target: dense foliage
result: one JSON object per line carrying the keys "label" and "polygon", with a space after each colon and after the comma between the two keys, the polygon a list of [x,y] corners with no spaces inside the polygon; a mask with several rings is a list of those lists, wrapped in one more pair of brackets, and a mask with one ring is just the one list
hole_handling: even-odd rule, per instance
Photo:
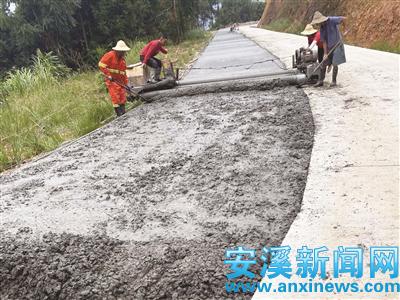
{"label": "dense foliage", "polygon": [[[44,53],[38,50],[29,65],[8,71],[0,84],[0,171],[12,167],[37,154],[54,149],[64,142],[78,137],[98,127],[112,119],[114,112],[104,84],[104,80],[97,70],[89,70],[82,72],[75,72],[63,65],[59,58],[50,52]],[[179,67],[185,66],[204,46],[212,35],[208,32],[197,29],[187,33],[184,40],[177,44],[168,45],[170,52],[168,56]],[[126,40],[131,48],[126,58],[128,63],[137,62],[140,49],[145,45],[145,40]],[[140,102],[127,103],[127,110],[137,106]]]}
{"label": "dense foliage", "polygon": [[232,23],[241,23],[260,19],[264,9],[265,4],[264,1],[246,0],[221,0],[219,8],[216,14],[217,17],[215,26],[225,26]]}
{"label": "dense foliage", "polygon": [[130,40],[155,37],[162,33],[168,35],[173,41],[179,41],[184,38],[185,34],[198,27],[223,26],[235,22],[241,22],[259,18],[262,12],[263,4],[249,0],[224,0],[220,1],[212,0],[0,0],[0,63],[1,67],[0,74],[4,76],[5,72],[12,67],[26,66],[37,49],[46,53],[50,51],[62,59],[65,64],[73,68],[79,68],[89,65],[94,65],[99,55],[120,39]]}

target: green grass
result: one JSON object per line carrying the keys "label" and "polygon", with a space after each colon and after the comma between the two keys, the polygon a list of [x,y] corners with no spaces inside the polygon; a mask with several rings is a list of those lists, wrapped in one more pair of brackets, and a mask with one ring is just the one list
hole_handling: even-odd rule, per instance
{"label": "green grass", "polygon": [[377,41],[372,44],[371,47],[373,49],[383,51],[396,53],[400,54],[400,42],[398,42],[396,46],[396,44],[387,43],[389,42],[382,40],[381,41]]}
{"label": "green grass", "polygon": [[55,81],[43,82],[22,94],[18,93],[11,93],[7,99],[0,107],[0,171],[8,168],[42,152],[52,150],[63,142],[80,136],[98,127],[102,121],[114,113],[103,87],[98,80],[93,80],[97,75],[93,72],[86,73],[73,75],[61,82]]}
{"label": "green grass", "polygon": [[300,32],[304,30],[304,25],[300,22],[294,21],[294,22],[286,18],[281,18],[271,22],[271,23],[267,25],[263,25],[262,28],[273,31],[285,32],[289,33],[300,34]]}
{"label": "green grass", "polygon": [[131,49],[127,54],[126,59],[127,65],[136,63],[140,61],[139,57],[141,49],[146,45],[146,42],[142,40],[131,40],[126,42]]}
{"label": "green grass", "polygon": [[[72,73],[69,69],[62,65],[54,55],[38,53],[33,61],[32,66],[9,72],[4,81],[0,83],[0,171],[10,168],[38,154],[55,149],[63,142],[77,138],[99,127],[114,117],[114,111],[101,75],[98,71],[88,71],[80,73]],[[170,52],[169,58],[177,60],[177,64],[183,66],[190,61],[193,57],[207,42],[212,35],[209,33],[203,33],[192,36],[178,45],[170,45],[168,48]],[[137,62],[140,49],[144,46],[144,41],[131,41],[128,45],[132,48],[127,57],[128,64]],[[137,106],[140,102],[129,104],[128,109]]]}
{"label": "green grass", "polygon": [[[211,37],[213,33],[205,31],[196,29],[188,32],[182,42],[178,44],[172,44],[169,40],[167,45],[165,46],[168,50],[168,55],[159,54],[158,57],[161,58],[166,58],[174,62],[174,66],[180,68],[184,68],[194,57],[207,43]],[[139,62],[139,56],[140,50],[144,47],[146,43],[142,40],[135,40],[133,41],[128,41],[127,43],[131,49],[126,57],[127,64],[133,64]]]}

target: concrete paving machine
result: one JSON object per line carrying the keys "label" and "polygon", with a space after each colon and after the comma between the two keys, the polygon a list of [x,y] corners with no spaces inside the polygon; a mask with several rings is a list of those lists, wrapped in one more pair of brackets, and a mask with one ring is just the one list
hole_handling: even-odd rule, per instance
{"label": "concrete paving machine", "polygon": [[[139,94],[162,90],[171,89],[177,86],[183,86],[199,84],[206,84],[220,82],[225,82],[237,80],[254,79],[265,77],[265,81],[277,85],[281,84],[302,86],[304,84],[315,82],[319,79],[319,71],[317,59],[317,52],[307,49],[301,48],[295,51],[293,58],[293,69],[288,69],[285,67],[279,67],[283,70],[271,72],[269,69],[264,72],[249,72],[234,76],[227,74],[206,78],[197,78],[190,80],[179,80],[179,70],[174,68],[172,61],[163,61],[163,69],[162,74],[164,75],[161,81],[154,83],[147,82],[148,76],[146,68],[143,68],[143,64],[139,63],[127,66],[127,73],[129,80],[128,91],[135,96],[139,96]],[[273,58],[271,61],[279,60],[279,58]],[[141,96],[142,100],[145,97]]]}
{"label": "concrete paving machine", "polygon": [[177,77],[179,76],[177,69],[176,71],[173,64],[170,60],[162,61],[162,72],[163,78],[158,82],[148,82],[151,76],[151,72],[155,72],[149,68],[144,68],[144,66],[141,62],[134,64],[127,66],[127,74],[129,81],[129,85],[136,93],[140,93],[152,91],[157,90],[168,89],[172,88],[176,86]]}
{"label": "concrete paving machine", "polygon": [[306,75],[307,81],[306,83],[314,83],[318,80],[320,76],[320,72],[318,60],[318,54],[316,49],[312,50],[303,47],[296,50],[295,53],[292,57],[292,67],[298,70],[302,73]]}

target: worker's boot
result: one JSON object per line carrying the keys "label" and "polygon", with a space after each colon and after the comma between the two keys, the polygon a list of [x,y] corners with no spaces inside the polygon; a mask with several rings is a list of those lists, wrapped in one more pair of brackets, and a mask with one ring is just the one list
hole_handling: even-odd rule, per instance
{"label": "worker's boot", "polygon": [[124,115],[126,112],[125,108],[125,104],[121,104],[119,108],[120,108],[120,115]]}
{"label": "worker's boot", "polygon": [[161,68],[157,68],[155,71],[155,75],[154,78],[156,82],[161,81],[160,76],[161,72]]}
{"label": "worker's boot", "polygon": [[118,117],[123,116],[121,115],[125,114],[125,105],[123,104],[119,105],[118,107],[114,107],[115,112],[117,116]]}
{"label": "worker's boot", "polygon": [[323,86],[323,82],[325,78],[326,69],[326,65],[322,66],[321,66],[319,79],[318,80],[316,84],[314,84],[314,87],[319,87]]}
{"label": "worker's boot", "polygon": [[156,82],[155,77],[156,79],[156,69],[152,68],[150,68],[150,72],[148,73],[150,73],[149,80],[148,79],[147,83],[154,83]]}
{"label": "worker's boot", "polygon": [[330,87],[335,87],[337,84],[338,67],[339,66],[333,66],[332,81],[330,85]]}

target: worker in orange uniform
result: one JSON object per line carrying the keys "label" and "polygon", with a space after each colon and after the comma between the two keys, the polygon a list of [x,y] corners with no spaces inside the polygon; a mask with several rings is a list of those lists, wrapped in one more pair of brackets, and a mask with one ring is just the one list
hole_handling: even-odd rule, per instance
{"label": "worker in orange uniform", "polygon": [[106,53],[101,59],[98,65],[100,69],[106,76],[105,82],[112,100],[113,106],[116,113],[118,117],[125,114],[126,94],[126,90],[119,84],[128,85],[128,79],[126,73],[126,68],[125,55],[130,49],[123,40],[119,40],[116,45],[116,46],[112,48],[113,50]]}

